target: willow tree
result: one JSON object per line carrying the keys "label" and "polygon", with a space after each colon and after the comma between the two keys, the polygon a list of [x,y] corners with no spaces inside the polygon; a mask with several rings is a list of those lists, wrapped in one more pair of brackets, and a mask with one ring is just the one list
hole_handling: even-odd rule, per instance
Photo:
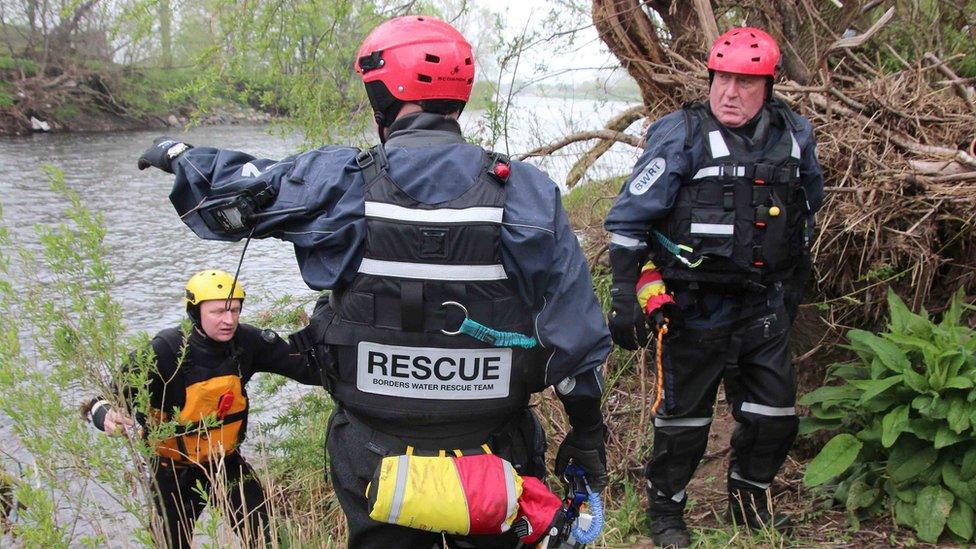
{"label": "willow tree", "polygon": [[[840,327],[875,322],[884,311],[884,289],[891,284],[915,306],[943,303],[949,291],[959,287],[976,294],[976,91],[972,86],[976,72],[976,0],[592,0],[592,18],[599,35],[640,88],[643,105],[651,120],[707,94],[708,76],[704,63],[708,47],[719,33],[737,25],[761,26],[778,40],[783,56],[775,94],[813,122],[817,130],[820,160],[826,177],[828,196],[820,216],[822,230],[814,249],[819,264],[818,281],[829,325]],[[634,142],[634,138],[621,132],[579,136],[600,141],[586,157],[590,163],[612,142]]]}

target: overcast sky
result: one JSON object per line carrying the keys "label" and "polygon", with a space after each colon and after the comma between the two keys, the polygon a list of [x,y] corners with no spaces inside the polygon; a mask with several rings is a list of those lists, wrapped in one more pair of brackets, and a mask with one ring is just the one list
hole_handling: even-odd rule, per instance
{"label": "overcast sky", "polygon": [[[473,0],[473,4],[501,14],[508,33],[516,37],[525,31],[535,32],[544,37],[552,36],[556,31],[576,30],[573,42],[570,46],[565,38],[557,37],[549,41],[540,42],[524,54],[518,70],[518,78],[522,80],[538,78],[543,73],[547,82],[591,81],[599,77],[605,78],[612,74],[610,70],[599,71],[599,67],[618,67],[613,77],[618,77],[625,72],[619,69],[619,64],[599,38],[589,16],[589,2],[581,3],[586,10],[583,14],[574,13],[558,2],[547,0]],[[563,22],[559,28],[554,28],[548,19],[553,11],[557,9]],[[536,65],[541,61],[547,66],[544,71],[537,70]],[[468,20],[466,26],[478,25],[477,21]]]}

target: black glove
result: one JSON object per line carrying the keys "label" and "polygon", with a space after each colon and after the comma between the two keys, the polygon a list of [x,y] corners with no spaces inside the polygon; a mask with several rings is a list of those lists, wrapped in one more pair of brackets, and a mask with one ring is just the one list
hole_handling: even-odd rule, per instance
{"label": "black glove", "polygon": [[149,167],[155,167],[168,173],[174,173],[172,167],[172,162],[188,149],[193,146],[168,137],[157,137],[153,142],[153,146],[146,150],[138,159],[137,166],[139,170],[144,170]]}
{"label": "black glove", "polygon": [[555,473],[561,478],[572,460],[585,471],[587,482],[591,490],[595,492],[600,492],[606,487],[608,482],[605,437],[606,429],[603,423],[584,430],[571,429],[560,446],[556,456],[555,465]]}
{"label": "black glove", "polygon": [[607,317],[612,339],[618,346],[628,350],[635,350],[647,343],[648,334],[645,315],[638,302],[633,283],[614,284],[611,288],[611,309]]}

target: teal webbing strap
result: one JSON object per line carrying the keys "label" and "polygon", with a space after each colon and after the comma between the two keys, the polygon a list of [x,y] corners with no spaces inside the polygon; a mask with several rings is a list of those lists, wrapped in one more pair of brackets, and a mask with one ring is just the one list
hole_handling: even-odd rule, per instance
{"label": "teal webbing strap", "polygon": [[466,317],[460,326],[458,331],[495,347],[518,347],[528,349],[535,347],[538,344],[536,338],[528,336],[515,332],[504,332],[489,328],[481,324]]}
{"label": "teal webbing strap", "polygon": [[690,254],[695,252],[691,247],[674,243],[660,232],[655,230],[654,233],[658,241],[681,262],[690,268],[695,268],[701,264],[704,258],[700,256],[694,263],[680,254],[684,251]]}

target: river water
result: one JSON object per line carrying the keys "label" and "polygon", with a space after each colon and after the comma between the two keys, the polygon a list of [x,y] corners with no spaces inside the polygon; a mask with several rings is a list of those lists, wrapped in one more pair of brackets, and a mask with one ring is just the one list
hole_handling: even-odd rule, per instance
{"label": "river water", "polygon": [[[60,224],[66,203],[63,197],[50,190],[43,168],[48,165],[63,169],[67,184],[81,195],[86,206],[104,216],[107,233],[105,241],[117,284],[115,294],[124,311],[124,324],[128,332],[145,331],[151,334],[181,321],[184,315],[182,301],[184,282],[195,272],[209,267],[234,272],[243,244],[199,240],[178,218],[168,199],[173,177],[154,169],[136,170],[136,159],[160,131],[86,134],[39,134],[26,137],[0,139],[0,199],[4,222],[17,240],[36,250],[38,243],[34,225]],[[509,114],[509,138],[495,143],[493,149],[515,155],[579,130],[600,128],[608,119],[630,106],[622,102],[524,96],[517,98]],[[273,239],[251,241],[239,278],[249,294],[245,314],[265,308],[284,295],[311,300],[316,296],[301,279],[291,245]],[[171,134],[188,143],[238,149],[260,157],[277,159],[301,151],[303,141],[299,136],[281,137],[272,134],[267,126],[197,127],[186,132]],[[591,170],[590,177],[597,179],[628,172],[636,159],[637,150],[619,143]],[[530,159],[560,183],[587,144],[576,145],[544,159]],[[467,136],[485,143],[483,111],[465,112],[460,120]],[[0,416],[0,432],[6,450],[25,462],[31,459],[18,449],[5,417]],[[270,418],[277,403],[262,402],[254,418],[255,423]],[[288,400],[305,392],[301,388],[282,393],[276,398]],[[639,132],[639,122],[630,131]]]}

